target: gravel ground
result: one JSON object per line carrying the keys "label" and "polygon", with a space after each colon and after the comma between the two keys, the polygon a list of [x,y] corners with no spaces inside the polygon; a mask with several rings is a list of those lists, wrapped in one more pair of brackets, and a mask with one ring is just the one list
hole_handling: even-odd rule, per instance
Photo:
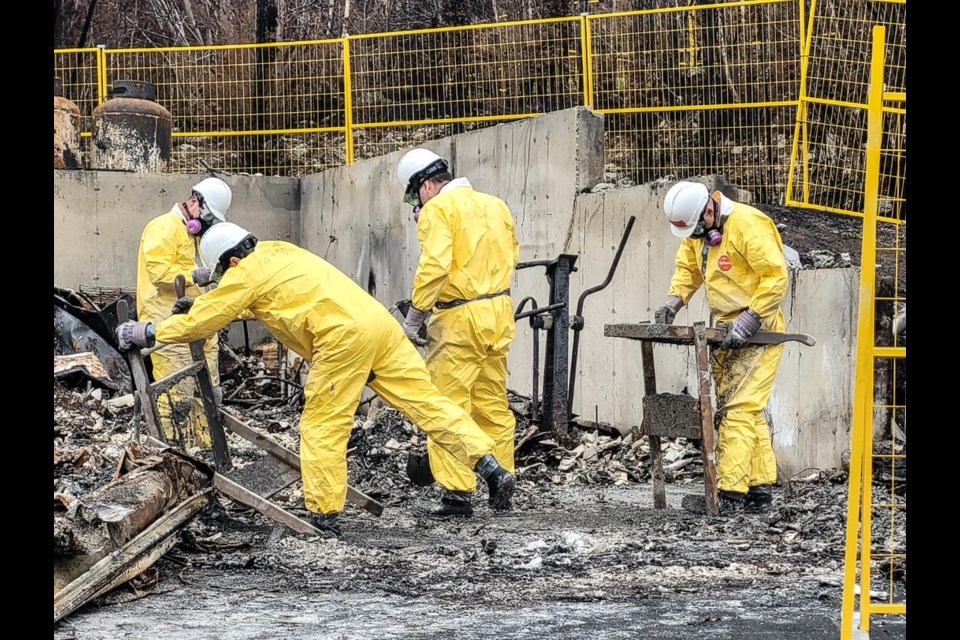
{"label": "gravel ground", "polygon": [[[344,514],[344,536],[338,540],[310,539],[292,534],[257,513],[220,498],[181,530],[179,544],[136,581],[75,612],[54,627],[55,639],[140,637],[238,640],[248,638],[433,638],[456,633],[458,637],[565,638],[836,638],[841,607],[847,483],[844,471],[816,471],[781,482],[771,514],[716,518],[689,514],[678,507],[684,494],[703,492],[700,454],[691,444],[676,440],[666,446],[668,509],[654,510],[648,477],[646,439],[636,441],[583,430],[581,446],[567,450],[540,436],[527,441],[517,454],[518,487],[513,515],[496,517],[486,507],[485,489],[479,488],[473,519],[436,521],[420,514],[437,501],[437,488],[415,488],[404,476],[406,452],[423,448],[423,436],[393,410],[374,407],[358,420],[350,444],[350,483],[386,504],[379,519],[349,504]],[[117,455],[129,438],[132,409],[118,405],[105,390],[71,388],[54,383],[54,491],[80,496],[110,479]],[[285,405],[243,411],[243,418],[294,450],[298,439],[295,406]],[[879,601],[905,599],[906,566],[876,570],[872,596]],[[905,618],[875,617],[872,638],[905,638]],[[905,540],[905,523],[875,518],[875,541]],[[274,497],[279,505],[304,516],[298,481]],[[238,467],[261,453],[231,434],[231,450]],[[905,500],[905,487],[877,482],[874,500]],[[521,414],[518,438],[527,431]]]}

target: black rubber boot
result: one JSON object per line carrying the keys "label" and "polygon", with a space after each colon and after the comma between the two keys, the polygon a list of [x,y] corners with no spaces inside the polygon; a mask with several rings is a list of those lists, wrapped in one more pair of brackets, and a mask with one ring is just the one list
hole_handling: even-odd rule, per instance
{"label": "black rubber boot", "polygon": [[[735,515],[744,511],[746,502],[746,494],[742,494],[723,491],[718,491],[718,498],[719,516],[723,517]],[[688,494],[682,498],[681,505],[685,510],[698,515],[707,515],[706,499],[705,496],[696,494]]]}
{"label": "black rubber boot", "polygon": [[428,454],[421,455],[410,453],[407,460],[406,471],[408,478],[415,484],[419,486],[429,486],[435,482],[430,466]]}
{"label": "black rubber boot", "polygon": [[342,536],[342,531],[339,520],[339,514],[311,514],[308,521],[315,527],[323,532],[330,533],[337,537]]}
{"label": "black rubber boot", "polygon": [[426,515],[439,518],[452,517],[471,517],[473,513],[471,502],[471,493],[465,492],[446,491],[438,506],[428,511]]}
{"label": "black rubber boot", "polygon": [[515,488],[515,477],[503,468],[491,454],[487,454],[477,464],[475,469],[487,483],[489,494],[489,504],[492,510],[499,512],[506,512],[512,509],[511,499]]}
{"label": "black rubber boot", "polygon": [[768,485],[751,487],[745,499],[745,511],[749,513],[764,513],[769,512],[772,506],[773,500],[772,488]]}

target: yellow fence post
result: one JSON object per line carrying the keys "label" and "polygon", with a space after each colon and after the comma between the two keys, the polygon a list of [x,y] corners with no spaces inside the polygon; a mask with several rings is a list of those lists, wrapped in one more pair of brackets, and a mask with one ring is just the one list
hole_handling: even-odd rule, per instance
{"label": "yellow fence post", "polygon": [[97,63],[97,105],[103,104],[107,97],[107,74],[105,49],[105,45],[98,45],[96,57]]}
{"label": "yellow fence post", "polygon": [[343,38],[343,43],[342,47],[343,55],[344,93],[345,146],[346,160],[347,164],[354,164],[354,144],[353,129],[352,106],[352,91],[350,57],[350,44],[349,35],[345,34]]}
{"label": "yellow fence post", "polygon": [[845,571],[841,620],[841,640],[851,640],[853,631],[858,538],[860,545],[860,630],[869,631],[870,598],[871,498],[873,427],[873,390],[876,265],[877,218],[879,199],[879,179],[882,136],[883,63],[885,55],[885,26],[876,26],[873,30],[873,44],[868,101],[868,121],[865,171],[863,231],[857,343],[857,365],[849,481],[845,559]]}
{"label": "yellow fence post", "polygon": [[[179,126],[175,138],[236,137],[238,146],[264,143],[279,136],[322,134],[308,159],[299,152],[284,155],[280,169],[295,172],[357,161],[358,130],[398,130],[395,136],[368,135],[359,153],[365,157],[410,143],[413,136],[446,135],[453,125],[516,121],[548,111],[582,105],[608,117],[606,159],[622,165],[644,181],[678,171],[691,174],[713,166],[764,198],[858,217],[862,200],[861,172],[857,166],[852,180],[832,175],[849,169],[846,158],[864,143],[858,118],[841,118],[847,109],[865,109],[861,78],[832,79],[829,69],[838,68],[869,42],[865,36],[875,23],[888,25],[888,82],[898,90],[905,74],[904,0],[843,4],[843,16],[832,15],[830,3],[819,0],[746,0],[705,6],[686,0],[677,6],[546,19],[352,35],[326,40],[248,45],[83,50],[85,73],[97,72],[81,91],[93,107],[107,99],[110,83],[120,74],[161,83]],[[275,82],[292,81],[282,94],[240,96],[251,70],[247,50],[268,45],[285,54]],[[410,77],[419,77],[409,65],[423,47],[440,53],[429,65],[441,81],[428,87],[406,87]],[[730,121],[737,130],[715,134],[743,141],[730,151],[704,147],[697,132]],[[270,127],[249,131],[241,103],[249,98],[271,103]],[[742,26],[744,35],[725,43],[701,40],[702,32],[719,11],[724,29]],[[722,69],[729,87],[737,86],[738,100],[715,100],[704,82]],[[894,201],[906,178],[899,174],[881,182],[882,196]],[[677,83],[709,95],[705,103],[669,91]],[[324,53],[317,59],[301,58],[297,48],[315,46]],[[252,150],[241,157],[253,171],[260,152]],[[385,65],[395,46],[409,53]],[[857,46],[834,48],[829,43],[848,40]],[[341,72],[341,98],[336,97],[336,73]],[[882,15],[860,8],[883,4]],[[650,86],[639,86],[632,78],[651,79]],[[334,126],[311,126],[315,117]],[[683,73],[706,64],[705,73]],[[323,99],[310,94],[319,85]],[[650,142],[660,135],[663,147]]]}
{"label": "yellow fence post", "polygon": [[[805,101],[806,93],[806,79],[809,55],[808,43],[805,37],[805,27],[804,0],[798,0],[800,44],[800,60],[799,91],[795,123],[794,135],[783,202],[788,204],[793,198],[794,178],[799,154],[802,148],[804,167],[804,189],[809,188],[809,184],[807,164],[808,152],[806,141],[806,120],[807,106]],[[812,0],[814,7],[817,0]],[[799,143],[802,135],[803,144]],[[811,21],[814,14],[811,11]],[[809,201],[805,197],[804,202]],[[812,31],[812,26],[808,31]]]}
{"label": "yellow fence post", "polygon": [[582,65],[584,76],[583,80],[584,102],[586,107],[593,109],[594,103],[592,76],[592,64],[593,54],[592,50],[591,23],[588,13],[581,13],[581,43]]}

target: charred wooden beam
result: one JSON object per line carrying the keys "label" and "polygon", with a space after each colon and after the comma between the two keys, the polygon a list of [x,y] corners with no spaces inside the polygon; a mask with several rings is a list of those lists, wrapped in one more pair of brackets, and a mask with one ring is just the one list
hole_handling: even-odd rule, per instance
{"label": "charred wooden beam", "polygon": [[93,599],[138,575],[148,568],[177,542],[175,533],[191,518],[209,503],[212,488],[206,488],[183,502],[141,532],[131,540],[96,563],[54,595],[54,619],[55,623]]}
{"label": "charred wooden beam", "polygon": [[660,439],[661,434],[650,428],[653,412],[649,413],[646,401],[648,397],[656,397],[656,380],[653,353],[653,346],[651,342],[646,341],[641,344],[641,355],[644,378],[644,390],[645,396],[643,400],[643,422],[641,426],[641,433],[645,432],[649,439],[650,451],[651,476],[654,488],[653,496],[655,509],[666,509],[665,482],[663,464],[662,447]]}
{"label": "charred wooden beam", "polygon": [[131,540],[165,512],[176,506],[183,498],[210,486],[212,478],[185,460],[163,454],[146,457],[139,453],[123,456],[128,465],[140,465],[89,494],[75,500],[66,511],[54,512],[54,590],[58,590],[73,580],[103,558]]}
{"label": "charred wooden beam", "polygon": [[[301,469],[300,459],[298,454],[287,449],[254,429],[225,410],[220,409],[224,424],[234,433],[244,438],[283,462],[299,473]],[[380,516],[383,511],[383,505],[348,484],[347,491],[347,500],[376,516]]]}
{"label": "charred wooden beam", "polygon": [[[280,524],[288,527],[298,533],[302,533],[314,536],[328,537],[327,533],[321,531],[302,519],[285,510],[220,473],[213,472],[213,486],[229,498],[254,509],[265,516]],[[190,456],[160,441],[149,437],[144,439],[152,446],[158,447],[175,455],[189,460],[193,460]],[[207,466],[200,461],[195,461],[199,464]]]}

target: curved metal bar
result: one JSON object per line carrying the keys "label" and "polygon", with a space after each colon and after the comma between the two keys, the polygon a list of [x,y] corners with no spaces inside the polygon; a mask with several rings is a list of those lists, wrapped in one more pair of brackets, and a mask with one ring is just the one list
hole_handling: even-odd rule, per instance
{"label": "curved metal bar", "polygon": [[574,320],[571,324],[574,331],[568,389],[568,407],[572,416],[572,411],[575,389],[580,332],[583,327],[582,311],[586,297],[607,287],[611,281],[619,263],[628,238],[636,220],[636,216],[630,216],[613,261],[604,281],[600,284],[585,290],[580,295]]}

